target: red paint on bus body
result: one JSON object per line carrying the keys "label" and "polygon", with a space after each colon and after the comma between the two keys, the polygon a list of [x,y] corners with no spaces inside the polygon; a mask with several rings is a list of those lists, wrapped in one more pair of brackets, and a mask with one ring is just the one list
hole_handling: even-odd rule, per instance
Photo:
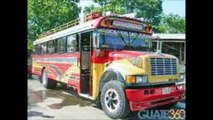
{"label": "red paint on bus body", "polygon": [[[173,85],[174,86],[167,86],[151,88],[133,89],[126,89],[126,95],[129,102],[131,111],[137,111],[146,109],[160,106],[167,105],[177,102],[182,100],[183,96],[182,96],[184,92],[184,89],[179,90],[178,91],[177,86]],[[167,94],[162,94],[162,88],[166,88],[164,87],[171,87],[172,89],[171,93]],[[145,93],[144,91],[151,91],[149,90],[154,90],[154,93],[150,94]]]}
{"label": "red paint on bus body", "polygon": [[95,53],[97,53],[96,50],[94,50],[92,58],[92,62],[95,63],[102,63],[111,62],[117,60],[124,59],[128,57],[137,57],[143,55],[151,54],[152,53],[135,51],[119,50],[115,50],[117,51],[111,50],[104,50],[105,52],[105,56],[96,57],[99,56]]}

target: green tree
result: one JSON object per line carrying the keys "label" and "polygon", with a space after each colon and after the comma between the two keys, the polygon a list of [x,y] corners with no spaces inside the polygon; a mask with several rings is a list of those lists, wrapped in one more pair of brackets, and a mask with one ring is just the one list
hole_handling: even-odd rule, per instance
{"label": "green tree", "polygon": [[140,17],[144,18],[144,20],[154,25],[158,25],[160,23],[162,10],[162,1],[160,0],[94,0],[94,2],[98,3],[102,8],[103,11],[110,11],[119,14],[124,14],[131,13],[133,12],[137,14],[137,17],[142,18]]}
{"label": "green tree", "polygon": [[181,17],[178,15],[172,14],[168,14],[170,15],[164,15],[161,22],[157,27],[157,31],[155,32],[166,33],[185,33],[185,17]]}
{"label": "green tree", "polygon": [[83,11],[84,14],[87,14],[93,12],[98,12],[102,13],[102,11],[103,11],[101,7],[96,7],[93,5],[89,6],[86,6]]}
{"label": "green tree", "polygon": [[168,33],[185,33],[185,18],[174,14],[166,15],[162,14],[162,0],[93,0],[100,5],[100,7],[96,7],[93,5],[85,8],[84,11],[85,14],[89,13],[93,11],[111,11],[111,12],[119,14],[136,13],[137,17],[140,18],[144,18],[144,20],[153,26],[155,32]]}
{"label": "green tree", "polygon": [[28,48],[31,48],[32,41],[34,41],[38,36],[40,34],[51,29],[52,28],[75,19],[79,17],[78,15],[81,9],[78,7],[76,3],[80,1],[78,0],[28,0]]}

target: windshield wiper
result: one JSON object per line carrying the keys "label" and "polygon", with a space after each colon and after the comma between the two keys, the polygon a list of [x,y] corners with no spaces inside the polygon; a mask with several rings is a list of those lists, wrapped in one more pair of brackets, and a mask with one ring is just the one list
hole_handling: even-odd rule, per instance
{"label": "windshield wiper", "polygon": [[122,36],[119,32],[120,31],[116,31],[121,39],[124,43],[126,46],[127,44]]}
{"label": "windshield wiper", "polygon": [[136,38],[132,40],[131,44],[133,44],[136,39],[138,39],[138,38],[140,34],[137,34]]}

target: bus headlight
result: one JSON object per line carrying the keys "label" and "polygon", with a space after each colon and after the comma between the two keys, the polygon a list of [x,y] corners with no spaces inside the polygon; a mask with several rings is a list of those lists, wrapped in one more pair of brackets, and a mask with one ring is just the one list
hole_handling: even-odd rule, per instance
{"label": "bus headlight", "polygon": [[143,75],[137,76],[132,75],[128,75],[126,78],[127,83],[131,84],[132,83],[147,83],[148,79],[147,81],[147,76]]}

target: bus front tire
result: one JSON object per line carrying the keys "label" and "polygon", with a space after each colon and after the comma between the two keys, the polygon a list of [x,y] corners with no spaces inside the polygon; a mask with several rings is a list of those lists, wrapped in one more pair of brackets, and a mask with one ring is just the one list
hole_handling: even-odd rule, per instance
{"label": "bus front tire", "polygon": [[124,86],[121,82],[113,80],[106,83],[103,87],[101,94],[101,104],[103,111],[104,109],[105,114],[109,116],[109,117],[114,119],[119,118],[123,118],[127,116],[130,112],[129,102],[128,102],[126,97],[125,94]]}
{"label": "bus front tire", "polygon": [[58,81],[52,80],[49,79],[45,70],[43,70],[41,78],[41,81],[44,87],[50,89],[52,89],[56,88],[57,82]]}

